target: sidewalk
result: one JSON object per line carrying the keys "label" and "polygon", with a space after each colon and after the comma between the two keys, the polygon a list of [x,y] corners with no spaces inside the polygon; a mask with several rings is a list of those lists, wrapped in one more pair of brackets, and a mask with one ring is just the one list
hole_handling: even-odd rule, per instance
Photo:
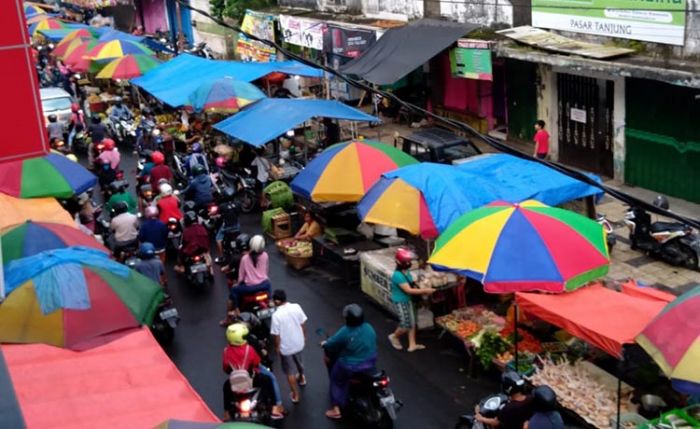
{"label": "sidewalk", "polygon": [[[597,206],[597,211],[606,215],[613,227],[618,239],[615,247],[611,254],[612,261],[608,275],[609,280],[624,280],[631,278],[641,283],[678,295],[700,284],[700,272],[670,265],[631,249],[628,237],[629,232],[624,222],[624,216],[627,209],[625,204],[606,194]],[[402,136],[406,136],[417,130],[403,124],[385,123],[375,128],[361,127],[357,131],[367,139],[380,141],[393,145],[395,132]],[[654,191],[626,185],[612,179],[603,182],[607,185],[639,199],[651,203],[658,194]],[[671,211],[690,218],[700,218],[700,205],[676,198],[668,197]],[[528,142],[506,142],[512,147],[526,153],[532,153],[533,145]],[[476,145],[485,153],[497,152],[492,147],[480,141],[475,141]],[[674,220],[652,215],[652,220],[670,221]]]}

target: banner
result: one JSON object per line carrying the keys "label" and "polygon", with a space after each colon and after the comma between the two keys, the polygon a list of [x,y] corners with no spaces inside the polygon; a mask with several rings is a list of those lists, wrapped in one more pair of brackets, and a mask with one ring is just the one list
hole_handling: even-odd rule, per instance
{"label": "banner", "polygon": [[0,115],[6,124],[0,144],[0,161],[43,155],[48,152],[47,135],[40,100],[38,80],[23,12],[23,2],[19,0],[5,0],[0,15],[0,61],[2,65],[5,84],[3,88],[3,103],[0,103]]}
{"label": "banner", "polygon": [[376,39],[376,32],[371,30],[361,29],[354,29],[346,28],[330,24],[325,34],[324,50],[333,54],[351,58],[355,58],[375,43]]}
{"label": "banner", "polygon": [[458,47],[451,50],[450,54],[451,72],[454,77],[459,77],[471,79],[493,81],[491,52],[488,42],[479,40],[461,39],[458,42]]}
{"label": "banner", "polygon": [[291,44],[295,45],[319,50],[323,50],[324,34],[327,25],[324,22],[284,15],[280,15],[279,17],[284,41]]}
{"label": "banner", "polygon": [[631,0],[532,0],[532,26],[537,27],[636,40],[683,46],[684,42],[686,15],[686,0],[651,1]]}
{"label": "banner", "polygon": [[[236,49],[237,55],[241,61],[256,62],[270,62],[276,60],[276,49],[261,42],[250,39],[243,34],[239,34]],[[256,36],[265,40],[274,41],[274,16],[258,12],[247,10],[241,25],[241,29],[245,32]]]}

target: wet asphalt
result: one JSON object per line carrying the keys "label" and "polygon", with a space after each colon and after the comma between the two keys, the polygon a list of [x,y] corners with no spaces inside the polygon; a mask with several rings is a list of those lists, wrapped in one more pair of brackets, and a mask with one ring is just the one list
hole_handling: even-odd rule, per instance
{"label": "wet asphalt", "polygon": [[[281,387],[284,404],[290,414],[275,427],[300,429],[305,428],[321,429],[360,428],[360,424],[350,421],[331,421],[323,415],[329,405],[327,376],[316,330],[320,328],[332,333],[342,325],[341,310],[346,304],[356,302],[364,307],[367,321],[373,325],[378,334],[378,367],[387,371],[396,397],[404,403],[395,427],[401,429],[438,429],[454,427],[458,415],[469,411],[480,398],[497,390],[496,376],[469,378],[466,373],[467,362],[464,352],[458,350],[448,336],[438,338],[439,331],[419,332],[419,341],[427,346],[426,350],[411,353],[392,349],[385,337],[397,326],[394,319],[363,295],[358,285],[349,285],[337,275],[338,269],[332,266],[312,266],[298,272],[288,266],[269,238],[266,245],[270,256],[270,279],[274,289],[281,288],[286,290],[289,300],[300,304],[308,316],[307,328],[308,340],[304,353],[308,384],[303,389],[300,403],[294,405],[289,398],[289,389],[277,363],[273,366]],[[221,368],[222,351],[225,345],[224,331],[217,322],[224,317],[227,288],[222,274],[216,269],[215,281],[203,290],[195,290],[173,271],[173,264],[169,261],[167,268],[170,292],[181,317],[173,343],[165,347],[167,353],[206,403],[221,418],[223,414],[222,387],[226,377]],[[135,157],[122,149],[122,166],[134,192]],[[242,230],[250,234],[260,233],[260,213],[242,217]]]}

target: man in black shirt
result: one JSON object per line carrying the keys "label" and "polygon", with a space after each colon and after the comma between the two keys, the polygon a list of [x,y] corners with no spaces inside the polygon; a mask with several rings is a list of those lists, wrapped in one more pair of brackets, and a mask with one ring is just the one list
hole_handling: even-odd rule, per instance
{"label": "man in black shirt", "polygon": [[525,382],[515,371],[506,371],[502,377],[502,381],[503,391],[509,396],[509,400],[496,418],[487,418],[481,415],[477,406],[475,419],[492,428],[507,429],[522,429],[525,423],[529,420],[533,413],[533,409],[532,398],[524,393]]}

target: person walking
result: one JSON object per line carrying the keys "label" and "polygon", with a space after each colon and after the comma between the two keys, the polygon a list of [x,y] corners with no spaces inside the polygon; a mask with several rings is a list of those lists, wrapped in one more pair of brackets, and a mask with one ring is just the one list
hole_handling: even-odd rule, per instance
{"label": "person walking", "polygon": [[408,339],[409,345],[407,351],[412,352],[418,350],[425,349],[424,345],[416,343],[416,312],[412,301],[412,297],[421,296],[429,296],[436,291],[430,288],[419,288],[414,285],[412,277],[409,271],[413,260],[416,259],[416,255],[410,250],[403,248],[399,248],[395,254],[396,270],[392,276],[391,295],[391,299],[394,304],[400,320],[399,325],[394,332],[389,335],[388,338],[392,346],[397,350],[404,349],[399,339],[403,334],[408,334]]}
{"label": "person walking", "polygon": [[272,316],[270,332],[274,339],[275,349],[280,356],[281,366],[283,371],[287,377],[291,392],[290,396],[293,403],[298,403],[300,399],[299,386],[306,386],[302,354],[305,344],[306,334],[305,325],[308,318],[299,304],[287,302],[286,292],[280,288],[273,292],[273,299],[276,309]]}
{"label": "person walking", "polygon": [[546,159],[547,155],[548,155],[550,135],[545,128],[546,124],[543,120],[536,120],[534,127],[536,132],[533,139],[535,143],[535,148],[533,156],[539,159]]}

